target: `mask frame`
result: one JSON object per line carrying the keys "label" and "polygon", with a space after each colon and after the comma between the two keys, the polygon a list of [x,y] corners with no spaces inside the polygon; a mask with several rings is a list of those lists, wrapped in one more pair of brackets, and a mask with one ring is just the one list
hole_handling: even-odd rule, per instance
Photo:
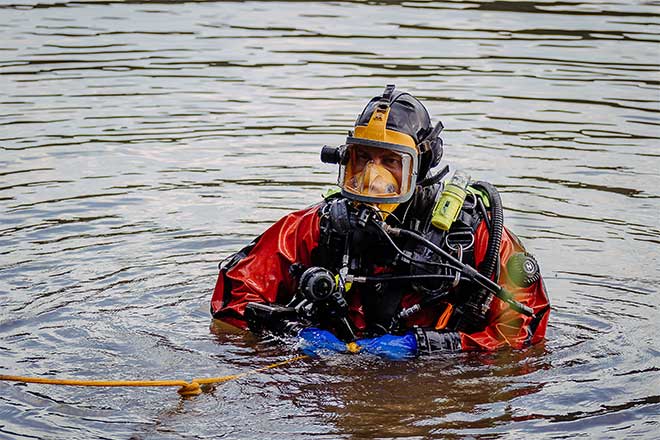
{"label": "mask frame", "polygon": [[[417,175],[418,163],[418,152],[416,148],[403,145],[349,136],[346,140],[347,144],[340,147],[342,155],[337,183],[341,190],[341,194],[350,199],[360,202],[382,204],[398,204],[408,201],[414,193]],[[377,148],[387,151],[392,151],[410,159],[408,161],[403,160],[402,166],[406,166],[408,170],[402,168],[401,177],[401,182],[399,182],[398,195],[389,196],[360,194],[348,188],[347,181],[356,174],[347,177],[346,171],[350,164],[350,147],[359,148],[360,146]]]}

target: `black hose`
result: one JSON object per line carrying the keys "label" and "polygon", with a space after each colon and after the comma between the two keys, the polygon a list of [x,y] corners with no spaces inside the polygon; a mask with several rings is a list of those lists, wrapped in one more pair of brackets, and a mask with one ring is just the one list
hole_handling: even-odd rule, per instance
{"label": "black hose", "polygon": [[[457,277],[455,275],[433,274],[422,274],[418,275],[404,275],[400,276],[394,275],[370,276],[358,276],[354,278],[354,283],[367,282],[386,282],[395,281],[418,280],[453,280]],[[457,269],[453,267],[450,268],[459,271],[461,271]]]}
{"label": "black hose", "polygon": [[[460,266],[452,266],[448,264],[443,262],[439,262],[422,260],[417,259],[409,255],[400,249],[393,240],[384,228],[384,223],[382,224],[378,221],[373,221],[373,223],[379,230],[389,243],[394,249],[404,260],[416,265],[419,267],[429,266],[443,267],[447,268],[452,269],[458,272],[462,272]],[[407,230],[401,229],[402,232],[406,232]]]}
{"label": "black hose", "polygon": [[499,258],[499,254],[503,230],[503,222],[504,224],[502,203],[500,195],[496,188],[492,184],[482,181],[477,181],[471,185],[477,189],[483,189],[488,196],[490,205],[491,217],[487,250],[483,261],[480,266],[480,272],[485,276],[490,279],[497,273]]}
{"label": "black hose", "polygon": [[445,164],[445,167],[437,173],[429,177],[424,178],[422,181],[418,183],[418,185],[423,187],[430,186],[436,184],[441,181],[442,177],[443,179],[449,171],[449,166]]}
{"label": "black hose", "polygon": [[521,303],[514,299],[513,294],[471,266],[462,262],[448,253],[437,245],[421,235],[415,232],[399,228],[395,228],[383,223],[379,225],[387,236],[391,233],[396,236],[400,236],[412,238],[425,244],[432,251],[443,257],[451,263],[460,268],[462,273],[483,288],[492,293],[507,303],[514,310],[529,316],[535,316],[532,308]]}

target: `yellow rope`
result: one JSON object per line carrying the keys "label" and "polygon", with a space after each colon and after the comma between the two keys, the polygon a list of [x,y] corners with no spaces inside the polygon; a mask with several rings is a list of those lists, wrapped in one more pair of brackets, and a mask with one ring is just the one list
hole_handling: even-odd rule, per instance
{"label": "yellow rope", "polygon": [[220,383],[236,379],[271,369],[294,362],[309,357],[305,355],[300,355],[295,357],[282,361],[263,367],[259,368],[246,372],[233,375],[230,375],[212,378],[196,378],[191,381],[201,384]]}
{"label": "yellow rope", "polygon": [[197,395],[201,393],[200,384],[204,384],[221,383],[237,379],[284,365],[306,358],[307,356],[301,355],[263,367],[242,373],[211,378],[195,378],[188,382],[184,380],[80,380],[48,378],[31,377],[8,375],[0,375],[0,381],[8,381],[28,383],[33,383],[57,385],[78,386],[113,387],[146,387],[169,386],[176,386],[180,387],[178,393],[184,396]]}

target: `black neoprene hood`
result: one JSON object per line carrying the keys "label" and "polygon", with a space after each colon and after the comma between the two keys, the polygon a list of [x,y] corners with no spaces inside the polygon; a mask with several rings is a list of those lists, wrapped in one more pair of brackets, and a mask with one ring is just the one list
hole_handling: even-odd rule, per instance
{"label": "black neoprene hood", "polygon": [[424,179],[432,168],[439,164],[443,154],[443,143],[439,135],[443,127],[440,121],[434,127],[427,109],[418,99],[408,93],[394,91],[394,85],[389,85],[384,95],[375,97],[370,100],[356,120],[355,126],[368,126],[371,118],[378,105],[382,104],[382,100],[388,92],[388,88],[392,88],[392,93],[389,99],[390,112],[386,124],[387,129],[408,135],[412,138],[419,150],[417,177],[418,182]]}
{"label": "black neoprene hood", "polygon": [[[417,144],[427,136],[431,132],[432,128],[430,117],[428,112],[422,103],[410,94],[403,92],[395,92],[392,98],[390,106],[391,108],[386,125],[387,129],[406,134],[412,137]],[[366,106],[358,117],[356,121],[355,125],[367,126],[373,113],[381,97],[374,97]]]}

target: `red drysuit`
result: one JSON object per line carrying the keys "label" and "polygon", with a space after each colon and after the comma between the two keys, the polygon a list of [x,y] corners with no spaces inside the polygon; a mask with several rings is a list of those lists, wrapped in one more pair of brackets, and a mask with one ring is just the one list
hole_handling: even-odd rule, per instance
{"label": "red drysuit", "polygon": [[[318,246],[320,231],[319,204],[287,215],[267,229],[247,255],[227,270],[221,269],[211,301],[211,311],[214,317],[228,323],[242,328],[246,327],[243,315],[247,303],[252,302],[285,304],[292,298],[296,283],[288,271],[292,263],[301,263],[307,266],[311,265],[311,253]],[[488,314],[488,324],[483,330],[468,334],[460,332],[462,350],[494,350],[508,346],[517,349],[539,342],[544,338],[549,314],[549,301],[541,278],[528,288],[517,287],[508,279],[506,263],[511,254],[525,251],[518,239],[504,228],[500,249],[500,270],[499,283],[513,294],[516,300],[532,308],[537,317],[529,317],[514,311],[505,303],[496,297],[492,300]],[[443,313],[450,306],[444,302],[426,307],[406,320],[406,325],[410,327],[417,325],[423,328],[440,329]],[[365,317],[361,305],[359,289],[353,288],[347,292],[350,319],[358,331],[366,327]],[[489,231],[483,221],[475,232],[474,256],[477,266],[485,257]],[[412,291],[403,295],[400,305],[405,308],[420,302],[420,294]]]}

